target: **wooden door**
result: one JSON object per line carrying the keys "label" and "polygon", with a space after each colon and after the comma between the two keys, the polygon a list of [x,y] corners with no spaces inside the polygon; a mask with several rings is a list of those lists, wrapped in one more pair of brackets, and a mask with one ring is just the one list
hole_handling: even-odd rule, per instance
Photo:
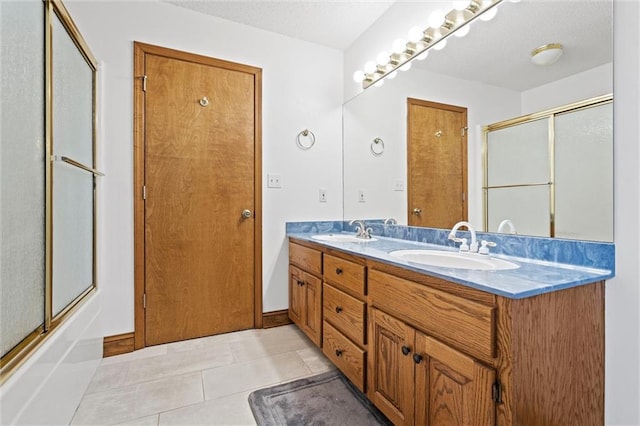
{"label": "wooden door", "polygon": [[402,424],[409,425],[413,424],[414,414],[414,364],[412,358],[414,346],[414,339],[415,331],[407,325],[382,311],[372,308],[370,312],[369,327],[369,348],[367,393],[370,400],[396,425]]}
{"label": "wooden door", "polygon": [[416,366],[415,378],[416,404],[416,424],[423,425],[474,425],[482,426],[495,425],[495,404],[492,399],[492,386],[495,380],[495,371],[482,365],[475,360],[430,337],[416,332],[416,352],[423,358]]}
{"label": "wooden door", "polygon": [[259,260],[259,186],[256,171],[259,162],[260,90],[260,69],[171,50],[136,43],[136,71],[144,75],[141,86],[143,99],[141,114],[143,136],[142,175],[144,188],[143,225],[144,292],[146,305],[144,312],[144,345],[152,345],[250,328],[254,327],[262,303],[257,303]]}
{"label": "wooden door", "polygon": [[408,225],[413,226],[444,228],[450,228],[456,223],[467,219],[467,112],[466,108],[408,98],[408,112],[407,150],[408,168],[407,186],[408,194]]}

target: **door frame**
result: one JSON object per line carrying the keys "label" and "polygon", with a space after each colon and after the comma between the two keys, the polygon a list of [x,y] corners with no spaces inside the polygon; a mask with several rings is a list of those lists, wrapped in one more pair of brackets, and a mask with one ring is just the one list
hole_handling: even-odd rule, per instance
{"label": "door frame", "polygon": [[140,42],[134,40],[133,109],[133,154],[134,234],[134,350],[145,348],[145,309],[144,305],[145,283],[145,205],[143,197],[143,189],[145,173],[145,106],[144,87],[145,55],[152,54],[246,73],[254,76],[254,111],[255,115],[254,128],[254,295],[254,328],[263,328],[262,273],[262,108],[262,69],[255,67]]}
{"label": "door frame", "polygon": [[462,188],[464,197],[462,201],[463,217],[464,222],[468,220],[468,201],[469,197],[468,190],[468,125],[467,108],[463,107],[429,101],[408,97],[406,114],[407,118],[407,134],[406,132],[407,144],[406,148],[407,154],[407,221],[411,214],[412,198],[410,172],[409,168],[412,161],[411,155],[412,151],[408,148],[411,142],[411,122],[410,107],[414,105],[461,113],[463,118],[463,122],[465,127],[464,134],[461,136],[464,138],[462,146]]}

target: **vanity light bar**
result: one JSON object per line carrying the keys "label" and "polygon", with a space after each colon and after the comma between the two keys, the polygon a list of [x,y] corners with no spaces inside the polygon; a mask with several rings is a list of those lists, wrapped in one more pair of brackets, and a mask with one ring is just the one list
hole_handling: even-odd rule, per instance
{"label": "vanity light bar", "polygon": [[[425,53],[431,48],[441,43],[445,43],[445,39],[451,35],[457,30],[473,21],[494,8],[504,0],[470,0],[465,8],[461,10],[454,8],[445,15],[442,23],[438,28],[429,27],[422,31],[422,38],[417,41],[408,41],[402,53],[392,53],[388,58],[385,64],[376,64],[375,69],[370,72],[355,71],[354,78],[361,80],[355,76],[358,75],[362,77],[363,90],[378,82],[381,84],[383,78],[401,68],[415,58]],[[495,8],[492,13],[495,13]]]}

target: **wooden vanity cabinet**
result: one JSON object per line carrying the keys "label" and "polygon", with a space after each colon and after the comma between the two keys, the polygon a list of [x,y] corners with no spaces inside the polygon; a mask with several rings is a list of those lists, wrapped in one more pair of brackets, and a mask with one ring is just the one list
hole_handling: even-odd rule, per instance
{"label": "wooden vanity cabinet", "polygon": [[385,263],[363,258],[302,241],[290,243],[290,317],[323,351],[330,360],[396,425],[532,425],[595,426],[604,424],[604,282],[598,282],[519,299],[507,298]]}
{"label": "wooden vanity cabinet", "polygon": [[323,260],[324,281],[323,290],[323,352],[350,380],[362,392],[366,392],[366,366],[367,360],[366,321],[366,268],[362,261],[359,263],[347,258],[325,253]]}
{"label": "wooden vanity cabinet", "polygon": [[[369,341],[368,398],[395,424],[414,425],[495,425],[495,405],[490,395],[495,379],[495,369],[485,366],[477,360],[430,336],[388,313],[373,307],[369,316]],[[483,310],[478,303],[458,298],[388,274],[372,271],[369,278],[370,302],[380,308],[398,312],[414,324],[422,324],[422,329],[439,330],[457,316],[461,322],[475,322],[478,329],[484,323],[491,324],[491,316],[469,317],[470,312],[479,312]],[[444,318],[441,324],[433,314],[434,310],[453,318]],[[485,311],[492,312],[492,308],[486,307]],[[482,345],[481,351],[486,350],[486,345]]]}
{"label": "wooden vanity cabinet", "polygon": [[322,252],[311,248],[295,244],[290,244],[289,287],[289,318],[320,348],[322,341]]}

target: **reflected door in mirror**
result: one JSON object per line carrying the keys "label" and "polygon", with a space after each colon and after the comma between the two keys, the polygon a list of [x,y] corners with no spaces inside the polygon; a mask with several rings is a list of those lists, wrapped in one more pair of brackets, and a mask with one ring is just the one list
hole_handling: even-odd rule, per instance
{"label": "reflected door in mirror", "polygon": [[442,104],[409,98],[407,102],[408,125],[407,138],[408,168],[408,225],[415,226],[442,228],[450,228],[456,223],[467,219],[467,203],[465,195],[467,190],[467,139],[466,135],[467,115],[467,108]]}

